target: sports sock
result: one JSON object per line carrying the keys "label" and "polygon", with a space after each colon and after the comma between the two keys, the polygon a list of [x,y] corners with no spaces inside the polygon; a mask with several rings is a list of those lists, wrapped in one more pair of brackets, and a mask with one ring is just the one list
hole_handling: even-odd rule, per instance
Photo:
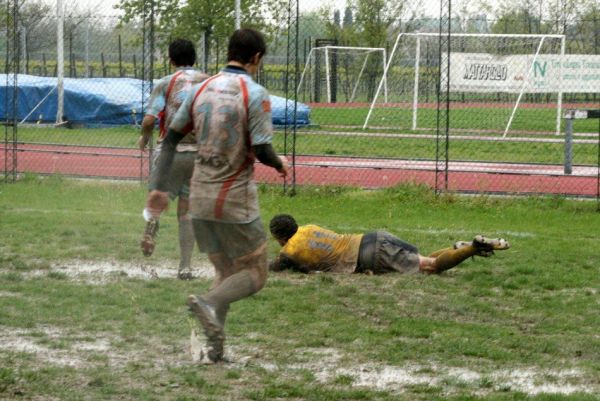
{"label": "sports sock", "polygon": [[443,253],[447,251],[450,251],[455,249],[452,247],[448,247],[450,248],[445,248],[438,250],[434,252],[427,256],[432,257],[434,258],[437,257]]}
{"label": "sports sock", "polygon": [[179,221],[179,235],[180,255],[180,259],[179,270],[190,268],[192,255],[193,250],[195,242],[194,232],[191,219],[185,218]]}
{"label": "sports sock", "polygon": [[449,249],[437,256],[433,266],[436,273],[451,269],[462,262],[466,259],[470,257],[475,255],[477,250],[474,246],[470,245],[457,249]]}

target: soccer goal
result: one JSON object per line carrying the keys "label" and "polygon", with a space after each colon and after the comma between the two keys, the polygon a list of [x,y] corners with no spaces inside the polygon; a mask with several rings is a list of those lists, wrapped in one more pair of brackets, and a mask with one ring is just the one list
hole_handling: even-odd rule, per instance
{"label": "soccer goal", "polygon": [[330,103],[343,102],[347,103],[362,102],[369,104],[373,98],[377,84],[381,80],[380,86],[383,100],[387,101],[388,92],[387,83],[384,72],[387,64],[386,49],[382,48],[338,46],[313,47],[309,53],[298,84],[298,97],[303,101],[319,103]]}
{"label": "soccer goal", "polygon": [[[444,52],[440,54],[438,33],[400,33],[397,37],[367,114],[363,128],[385,125],[415,130],[436,128],[434,114],[438,90],[448,90],[452,109],[461,109],[452,113],[451,128],[483,132],[499,132],[506,136],[511,130],[556,132],[560,133],[562,98],[564,87],[562,74],[565,45],[565,35],[476,34],[450,33],[450,56]],[[389,100],[397,111],[391,110],[390,105],[382,107],[378,102],[389,82],[393,95]],[[548,113],[554,110],[553,124],[549,122]],[[440,82],[450,86],[440,88]],[[541,110],[537,115],[530,109]]]}

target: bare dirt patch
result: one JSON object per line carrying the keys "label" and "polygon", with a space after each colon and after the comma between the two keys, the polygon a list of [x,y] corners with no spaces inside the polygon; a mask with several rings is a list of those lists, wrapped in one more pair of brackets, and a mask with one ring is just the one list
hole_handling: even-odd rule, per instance
{"label": "bare dirt patch", "polygon": [[98,364],[103,366],[107,365],[113,368],[122,368],[129,363],[143,363],[151,361],[153,366],[177,366],[187,362],[191,362],[191,358],[187,356],[189,344],[183,339],[179,345],[181,351],[179,355],[166,351],[167,346],[161,344],[153,339],[148,339],[153,345],[147,349],[127,349],[119,348],[114,345],[123,342],[122,338],[111,333],[69,333],[56,327],[44,326],[38,326],[32,329],[17,329],[0,326],[0,351],[30,354],[39,366],[50,365],[78,368],[88,368]]}
{"label": "bare dirt patch", "polygon": [[[124,277],[143,279],[154,279],[177,278],[177,264],[171,261],[159,261],[151,263],[138,262],[106,261],[95,261],[71,260],[64,262],[57,262],[51,265],[50,269],[36,269],[29,271],[24,275],[27,277],[35,277],[47,275],[49,273],[61,273],[72,279],[89,283],[98,284],[102,284],[114,281]],[[211,264],[207,261],[202,261],[196,263],[192,268],[193,277],[197,279],[211,279],[214,275],[214,270]]]}
{"label": "bare dirt patch", "polygon": [[[532,395],[543,393],[566,395],[576,393],[599,394],[600,387],[590,372],[575,368],[542,368],[534,366],[518,366],[513,369],[479,370],[475,368],[459,368],[424,362],[394,366],[375,363],[360,364],[348,366],[348,355],[334,348],[294,350],[300,362],[276,364],[264,359],[268,352],[237,343],[228,343],[226,356],[232,362],[225,364],[225,368],[243,368],[250,365],[290,375],[299,370],[310,370],[321,383],[334,383],[341,375],[351,378],[352,386],[385,390],[401,393],[411,386],[417,385],[442,387],[450,391],[454,387],[471,388],[474,393],[485,394],[494,391],[517,391]],[[201,335],[183,338],[175,344],[164,345],[159,338],[147,338],[143,345],[127,349],[117,346],[124,340],[113,333],[71,333],[59,328],[43,326],[27,329],[16,329],[0,325],[0,352],[17,352],[31,355],[39,365],[50,364],[57,366],[81,368],[107,364],[118,369],[132,362],[150,363],[157,370],[207,362],[200,356],[204,340]],[[177,268],[170,262],[149,264],[106,261],[96,262],[74,260],[54,264],[48,269],[31,270],[23,275],[36,276],[45,275],[52,272],[61,273],[74,280],[89,283],[101,284],[129,277],[149,280],[153,279],[176,278]],[[208,280],[213,277],[213,269],[209,262],[194,265],[194,277]],[[11,297],[20,295],[0,290],[0,297]]]}
{"label": "bare dirt patch", "polygon": [[394,366],[372,363],[354,365],[349,367],[344,362],[345,357],[339,350],[331,348],[313,348],[315,349],[295,350],[295,354],[300,356],[302,362],[283,366],[269,363],[259,362],[260,366],[271,371],[310,370],[321,383],[332,383],[341,376],[351,377],[353,387],[364,387],[401,393],[409,386],[419,385],[443,387],[447,389],[456,386],[471,388],[477,393],[485,394],[491,391],[517,391],[532,395],[543,393],[568,395],[577,392],[595,394],[600,390],[590,375],[578,369],[541,369],[537,367],[524,367],[508,370],[499,369],[488,372],[482,372],[467,368],[450,367],[437,364],[424,365],[415,363],[402,366]]}
{"label": "bare dirt patch", "polygon": [[[437,364],[407,364],[403,366],[392,366],[374,363],[360,364],[349,367],[342,361],[347,360],[341,351],[332,348],[296,350],[296,354],[301,355],[302,362],[289,364],[274,364],[255,356],[263,354],[259,349],[248,349],[238,344],[227,346],[226,357],[231,361],[221,366],[225,368],[243,368],[249,364],[259,366],[267,370],[290,374],[299,370],[309,370],[323,384],[332,383],[340,376],[351,377],[353,387],[363,387],[402,393],[410,386],[419,385],[444,387],[448,390],[455,386],[471,388],[480,395],[494,390],[517,391],[532,395],[543,393],[558,394],[586,393],[597,394],[600,390],[591,377],[578,369],[542,369],[535,367],[524,367],[508,370],[496,370],[489,372],[480,372],[473,369],[449,367]],[[17,329],[0,326],[0,350],[31,354],[41,367],[47,364],[76,368],[88,368],[98,364],[115,368],[123,368],[129,363],[149,364],[158,370],[184,365],[207,364],[206,360],[195,355],[203,345],[204,338],[195,334],[175,346],[180,352],[166,352],[159,339],[148,339],[154,349],[120,349],[113,346],[122,340],[112,333],[79,333],[75,336],[55,327],[39,326],[33,329]],[[69,345],[58,348],[52,346],[52,341],[60,341]],[[103,356],[99,361],[97,355]]]}

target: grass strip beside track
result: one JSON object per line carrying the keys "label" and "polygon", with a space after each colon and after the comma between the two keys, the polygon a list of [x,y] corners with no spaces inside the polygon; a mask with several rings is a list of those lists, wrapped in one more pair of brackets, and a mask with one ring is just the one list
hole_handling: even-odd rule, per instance
{"label": "grass strip beside track", "polygon": [[[303,128],[298,131],[296,142],[296,150],[299,154],[351,156],[379,158],[424,159],[435,159],[436,142],[431,132],[424,131],[395,133],[383,133],[379,130],[345,135],[316,128]],[[524,163],[539,163],[562,164],[564,160],[564,144],[561,136],[550,135],[538,136],[527,135],[511,136],[501,140],[498,134],[465,132],[463,133],[452,133],[449,150],[450,160]],[[139,130],[134,127],[122,127],[98,129],[70,129],[19,127],[18,138],[19,142],[43,144],[50,143],[76,146],[137,148]],[[593,137],[577,137],[573,147],[573,164],[593,165],[597,163],[597,147]],[[277,131],[274,138],[274,144],[277,151],[281,153],[287,148],[288,155],[290,150],[289,137],[287,143],[282,133]],[[585,132],[579,130],[587,127],[576,126],[576,132]],[[594,131],[589,126],[590,132],[597,132],[597,122]]]}

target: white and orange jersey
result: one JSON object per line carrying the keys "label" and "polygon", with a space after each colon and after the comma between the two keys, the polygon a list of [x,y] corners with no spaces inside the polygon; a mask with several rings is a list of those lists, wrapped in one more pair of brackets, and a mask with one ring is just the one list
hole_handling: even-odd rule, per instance
{"label": "white and orange jersey", "polygon": [[190,212],[194,217],[207,220],[235,223],[248,223],[259,217],[258,201],[256,185],[253,179],[254,159],[251,146],[272,143],[272,128],[270,98],[266,89],[255,82],[242,68],[227,67],[218,74],[193,87],[169,127],[183,134],[193,130],[198,148],[195,171],[192,179],[191,204]]}
{"label": "white and orange jersey", "polygon": [[305,225],[299,227],[297,231],[286,243],[279,252],[286,257],[302,267],[305,271],[322,271],[344,273],[353,273],[357,267],[358,255],[363,234],[339,234],[333,231],[314,225]]}
{"label": "white and orange jersey", "polygon": [[[151,115],[158,119],[160,128],[159,132],[158,143],[162,142],[167,132],[167,130],[177,111],[185,99],[192,86],[201,82],[208,78],[208,75],[191,67],[182,67],[177,69],[174,73],[164,77],[160,80],[154,88],[151,95],[146,115]],[[196,151],[195,138],[191,135],[184,138],[177,147],[177,151]]]}

